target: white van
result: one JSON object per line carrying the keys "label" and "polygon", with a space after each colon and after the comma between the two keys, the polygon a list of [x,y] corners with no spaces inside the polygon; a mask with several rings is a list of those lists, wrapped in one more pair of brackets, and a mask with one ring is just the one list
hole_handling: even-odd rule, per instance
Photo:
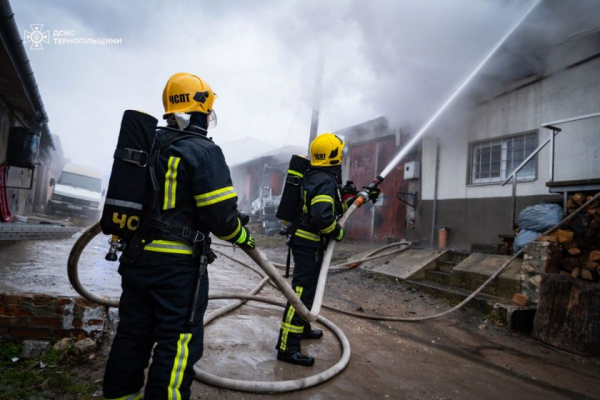
{"label": "white van", "polygon": [[54,215],[57,211],[67,213],[74,215],[82,215],[94,220],[99,219],[101,210],[100,207],[103,195],[101,173],[94,169],[80,165],[70,164],[66,164],[58,180],[50,179],[50,186],[54,186],[53,193],[47,204],[46,211],[47,215]]}

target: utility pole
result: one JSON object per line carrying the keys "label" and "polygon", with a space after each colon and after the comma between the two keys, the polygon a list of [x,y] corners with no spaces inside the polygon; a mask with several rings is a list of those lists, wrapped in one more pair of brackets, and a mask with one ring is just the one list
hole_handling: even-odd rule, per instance
{"label": "utility pole", "polygon": [[321,100],[323,79],[324,65],[324,60],[323,51],[319,50],[315,80],[314,92],[313,101],[313,108],[311,122],[309,142],[309,155],[310,153],[310,143],[316,138],[318,129]]}

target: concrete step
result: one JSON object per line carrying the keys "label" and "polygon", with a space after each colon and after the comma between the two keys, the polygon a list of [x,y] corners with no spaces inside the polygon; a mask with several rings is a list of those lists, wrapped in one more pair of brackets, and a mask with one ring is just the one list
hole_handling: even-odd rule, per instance
{"label": "concrete step", "polygon": [[425,280],[431,281],[432,282],[446,285],[450,285],[451,283],[451,273],[447,272],[440,271],[434,270],[430,270],[425,272]]}
{"label": "concrete step", "polygon": [[[458,287],[465,290],[473,291],[483,284],[502,264],[510,259],[510,256],[494,255],[489,255],[478,253],[474,253],[467,258],[454,268],[453,273],[457,277]],[[522,260],[518,259],[513,261],[505,271],[483,290],[483,293],[503,298],[510,300],[515,293],[521,292],[521,286],[520,267]]]}
{"label": "concrete step", "polygon": [[[485,287],[482,292],[486,294],[510,300],[515,293],[521,292],[521,285],[520,280],[510,279],[508,278],[498,277]],[[458,287],[466,290],[473,291],[480,287],[489,277],[489,275],[484,275],[472,272],[472,271],[455,271],[456,280],[458,283]]]}
{"label": "concrete step", "polygon": [[458,261],[442,260],[437,260],[437,269],[438,271],[447,272],[452,272],[455,266],[459,263]]}
{"label": "concrete step", "polygon": [[[531,330],[535,313],[535,308],[530,306],[524,307],[518,306],[504,298],[480,293],[465,306],[491,316],[495,319],[505,324],[509,329],[521,332],[528,332]],[[405,281],[420,290],[433,295],[442,297],[451,303],[456,304],[468,297],[472,292],[468,290],[429,281],[422,280],[418,281]]]}

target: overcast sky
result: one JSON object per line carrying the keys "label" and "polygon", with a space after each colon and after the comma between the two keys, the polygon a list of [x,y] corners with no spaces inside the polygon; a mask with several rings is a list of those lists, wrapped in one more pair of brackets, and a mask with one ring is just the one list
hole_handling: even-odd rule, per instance
{"label": "overcast sky", "polygon": [[[30,24],[44,24],[51,41],[41,50],[31,50],[26,46],[50,120],[51,131],[60,135],[66,156],[76,162],[109,172],[122,112],[127,109],[144,110],[160,119],[163,113],[161,96],[166,81],[172,74],[183,71],[197,74],[209,82],[218,96],[214,107],[219,119],[218,127],[210,133],[219,144],[250,137],[278,146],[289,144],[305,146],[308,141],[317,54],[320,48],[325,55],[325,71],[319,132],[338,130],[385,114],[395,126],[418,126],[433,112],[494,44],[531,4],[530,0],[492,0],[316,1],[302,0],[280,1],[124,1],[29,0],[11,2],[20,31],[30,30]],[[123,44],[114,45],[56,44],[52,37],[55,30],[74,31],[75,38],[119,38]]]}

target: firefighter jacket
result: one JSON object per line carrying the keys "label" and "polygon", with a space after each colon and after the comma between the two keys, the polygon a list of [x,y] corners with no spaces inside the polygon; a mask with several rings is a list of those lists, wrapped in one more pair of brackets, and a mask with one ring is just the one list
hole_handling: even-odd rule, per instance
{"label": "firefighter jacket", "polygon": [[[223,240],[235,243],[241,243],[245,241],[246,230],[242,228],[237,209],[237,197],[232,184],[229,170],[220,147],[203,133],[194,133],[194,137],[178,140],[162,151],[159,157],[156,174],[160,190],[159,205],[162,215],[170,215],[170,220],[201,232],[207,236],[211,233]],[[172,254],[194,254],[192,245],[158,234],[144,246],[144,250]],[[157,135],[167,135],[167,131],[159,131]]]}
{"label": "firefighter jacket", "polygon": [[338,187],[338,181],[341,174],[341,166],[334,167],[311,167],[307,172],[304,177],[302,185],[302,216],[300,226],[294,235],[320,243],[322,238],[338,238],[338,241],[343,235],[343,230],[337,221],[338,217],[342,214],[342,206],[341,199]]}

